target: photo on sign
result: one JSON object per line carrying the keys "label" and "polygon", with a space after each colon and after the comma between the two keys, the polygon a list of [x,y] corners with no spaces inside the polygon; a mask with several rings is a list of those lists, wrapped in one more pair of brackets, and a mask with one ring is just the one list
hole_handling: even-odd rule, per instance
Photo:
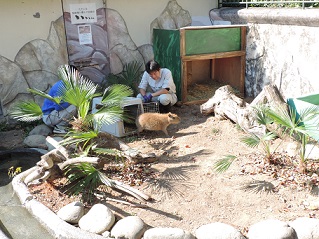
{"label": "photo on sign", "polygon": [[81,45],[86,44],[92,44],[92,38],[91,25],[79,25],[78,28],[79,42]]}

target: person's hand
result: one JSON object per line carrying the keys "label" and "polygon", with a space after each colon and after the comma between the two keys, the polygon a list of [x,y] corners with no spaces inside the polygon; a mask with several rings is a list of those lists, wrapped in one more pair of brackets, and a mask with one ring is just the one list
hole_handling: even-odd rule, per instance
{"label": "person's hand", "polygon": [[147,103],[151,102],[152,98],[152,95],[150,94],[146,95],[144,95],[143,98],[144,98],[144,102]]}

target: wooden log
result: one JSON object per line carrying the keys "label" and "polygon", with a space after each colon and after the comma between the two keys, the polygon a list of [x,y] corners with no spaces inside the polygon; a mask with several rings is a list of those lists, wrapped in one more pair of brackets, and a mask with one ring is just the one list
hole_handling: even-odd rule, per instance
{"label": "wooden log", "polygon": [[215,95],[211,98],[205,103],[200,106],[201,113],[205,115],[213,114],[217,117],[223,119],[228,119],[237,124],[246,132],[255,134],[259,136],[264,135],[266,131],[266,127],[258,123],[255,116],[255,107],[261,104],[266,105],[273,109],[279,109],[288,110],[288,106],[281,96],[278,89],[275,85],[269,85],[265,86],[261,93],[255,98],[251,104],[247,103],[242,99],[236,96],[234,91],[231,86],[227,85],[216,90]]}
{"label": "wooden log", "polygon": [[250,105],[251,107],[255,107],[260,104],[265,104],[269,106],[270,108],[275,109],[279,109],[288,110],[288,106],[287,104],[282,97],[276,85],[269,85],[271,84],[264,86],[263,90],[260,93],[251,103]]}

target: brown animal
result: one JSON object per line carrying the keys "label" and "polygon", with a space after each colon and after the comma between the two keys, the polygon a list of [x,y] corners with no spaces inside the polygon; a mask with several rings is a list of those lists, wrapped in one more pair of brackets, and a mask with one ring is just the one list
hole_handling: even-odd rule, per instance
{"label": "brown animal", "polygon": [[169,135],[167,131],[167,127],[171,124],[176,124],[180,123],[181,119],[176,114],[170,113],[163,114],[159,113],[142,113],[136,120],[136,125],[138,130],[138,134],[144,130],[148,130],[153,131],[161,130],[162,131],[169,137]]}

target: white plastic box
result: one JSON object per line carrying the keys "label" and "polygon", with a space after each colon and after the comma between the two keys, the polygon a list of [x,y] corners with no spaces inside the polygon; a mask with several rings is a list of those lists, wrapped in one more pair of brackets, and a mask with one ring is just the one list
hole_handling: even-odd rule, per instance
{"label": "white plastic box", "polygon": [[[134,129],[129,131],[125,129],[125,122],[122,121],[124,120],[120,120],[112,124],[106,125],[102,125],[100,131],[109,133],[117,137],[123,137],[133,133],[137,130],[136,126],[134,124]],[[143,105],[141,99],[133,97],[126,97],[122,103],[121,106],[123,108],[131,106],[136,106],[136,115],[139,114],[144,113]],[[101,102],[102,97],[97,97],[93,99],[92,106],[92,113],[94,113],[98,110],[97,107]]]}

